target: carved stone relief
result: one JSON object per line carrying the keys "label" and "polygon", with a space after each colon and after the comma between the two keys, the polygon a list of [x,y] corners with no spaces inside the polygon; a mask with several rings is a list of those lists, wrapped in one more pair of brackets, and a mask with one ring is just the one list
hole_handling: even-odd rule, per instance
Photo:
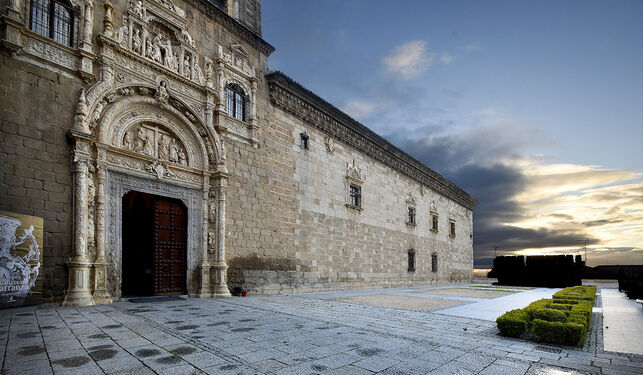
{"label": "carved stone relief", "polygon": [[184,145],[170,132],[156,125],[143,123],[131,129],[126,132],[122,142],[122,147],[127,150],[155,158],[161,160],[188,166],[188,162]]}

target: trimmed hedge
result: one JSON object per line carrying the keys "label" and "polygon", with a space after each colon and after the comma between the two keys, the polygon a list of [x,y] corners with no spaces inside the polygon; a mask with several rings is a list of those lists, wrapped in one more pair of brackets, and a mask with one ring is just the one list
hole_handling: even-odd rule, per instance
{"label": "trimmed hedge", "polygon": [[524,310],[520,309],[515,309],[517,310],[512,310],[502,315],[501,317],[497,318],[497,324],[500,331],[502,335],[512,337],[518,337],[527,331],[528,323],[528,315]]}
{"label": "trimmed hedge", "polygon": [[594,303],[596,287],[589,287],[577,286],[564,289],[554,294],[552,299],[542,299],[534,302],[523,309],[512,310],[497,318],[498,327],[502,335],[512,337],[518,337],[529,332],[538,340],[551,343],[569,345],[580,345],[583,341],[591,319],[592,307]]}

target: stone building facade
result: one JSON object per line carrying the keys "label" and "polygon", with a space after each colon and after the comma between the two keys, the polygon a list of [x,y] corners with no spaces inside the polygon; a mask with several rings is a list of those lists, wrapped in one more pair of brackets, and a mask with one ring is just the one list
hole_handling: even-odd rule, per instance
{"label": "stone building facade", "polygon": [[268,58],[274,48],[261,38],[260,0],[8,0],[2,9],[0,84],[1,150],[0,210],[43,217],[45,231],[43,281],[45,297],[71,305],[108,303],[128,293],[227,297],[232,287],[243,286],[253,294],[467,281],[472,277],[472,216],[476,201],[470,195],[283,74],[268,70]]}

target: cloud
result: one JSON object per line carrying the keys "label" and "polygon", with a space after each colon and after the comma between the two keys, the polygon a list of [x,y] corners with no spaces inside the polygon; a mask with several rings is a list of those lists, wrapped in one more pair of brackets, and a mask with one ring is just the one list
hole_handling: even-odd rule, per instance
{"label": "cloud", "polygon": [[405,78],[411,78],[419,75],[433,64],[434,54],[429,52],[426,41],[419,40],[407,42],[394,48],[393,52],[382,60],[389,72],[398,74]]}
{"label": "cloud", "polygon": [[388,102],[379,100],[362,100],[357,99],[347,102],[341,109],[352,117],[356,119],[361,120],[369,116],[387,109],[391,105]]}
{"label": "cloud", "polygon": [[[545,253],[579,253],[583,246],[583,240],[587,239],[589,264],[596,265],[611,259],[610,263],[617,260],[622,264],[643,263],[642,249],[632,244],[643,244],[643,182],[641,174],[623,170],[609,170],[594,166],[567,164],[548,164],[537,158],[524,156],[531,144],[547,141],[547,137],[535,131],[525,131],[525,125],[507,121],[488,124],[455,132],[443,127],[427,127],[417,129],[410,133],[400,132],[386,136],[391,141],[477,198],[480,202],[474,213],[474,257],[476,264],[482,264],[494,256],[494,247],[499,246],[501,254],[522,253],[540,254]],[[617,253],[609,255],[610,248]]]}
{"label": "cloud", "polygon": [[448,65],[456,58],[446,52],[443,52],[440,57],[440,62],[444,64],[444,65]]}

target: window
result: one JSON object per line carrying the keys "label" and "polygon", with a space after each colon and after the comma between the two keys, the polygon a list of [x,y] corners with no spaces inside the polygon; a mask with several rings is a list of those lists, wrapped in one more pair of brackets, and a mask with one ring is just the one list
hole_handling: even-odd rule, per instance
{"label": "window", "polygon": [[208,0],[208,2],[209,2],[217,8],[226,12],[227,12],[227,8],[225,4],[225,0]]}
{"label": "window", "polygon": [[414,272],[415,270],[415,250],[413,249],[409,249],[408,252],[408,272]]}
{"label": "window", "polygon": [[410,224],[415,225],[416,223],[416,212],[415,207],[411,206],[409,206],[408,209],[408,213],[407,224]]}
{"label": "window", "polygon": [[456,221],[450,220],[450,237],[455,237],[456,235],[456,229],[455,222]]}
{"label": "window", "polygon": [[309,137],[306,133],[301,133],[300,136],[300,147],[304,149],[308,149]]}
{"label": "window", "polygon": [[71,7],[65,4],[56,1],[46,0],[31,0],[31,12],[30,29],[39,34],[52,39],[60,43],[68,46],[72,46],[73,21],[73,13]]}
{"label": "window", "polygon": [[433,253],[431,256],[431,272],[435,272],[434,273],[438,271],[438,258],[437,253]]}
{"label": "window", "polygon": [[438,223],[439,225],[438,217],[437,213],[433,212],[431,214],[431,220],[432,224],[431,229],[432,232],[438,232]]}
{"label": "window", "polygon": [[229,116],[245,122],[246,116],[245,117],[247,98],[245,93],[243,89],[238,85],[234,84],[229,84],[226,88],[226,112]]}
{"label": "window", "polygon": [[357,207],[361,207],[361,187],[353,184],[350,184],[349,197],[349,205],[352,206]]}

